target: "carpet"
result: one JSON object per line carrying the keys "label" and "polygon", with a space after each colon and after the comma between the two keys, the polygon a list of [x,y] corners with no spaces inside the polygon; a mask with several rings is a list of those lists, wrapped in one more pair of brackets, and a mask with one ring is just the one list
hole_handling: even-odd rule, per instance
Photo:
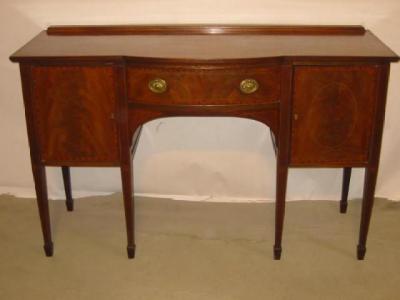
{"label": "carpet", "polygon": [[50,201],[54,249],[54,258],[45,257],[42,248],[42,238],[35,199],[21,199],[6,195],[0,196],[0,299],[90,299],[181,300],[292,299],[400,299],[400,203],[377,198],[371,224],[365,261],[356,261],[356,248],[361,204],[359,200],[350,200],[347,215],[339,214],[339,201],[296,201],[287,203],[283,242],[282,261],[274,261],[272,253],[274,218],[274,203],[216,203],[179,201],[136,197],[136,259],[128,260],[126,254],[126,238],[121,193],[108,196],[83,198],[75,201],[75,212],[67,212],[63,201]]}

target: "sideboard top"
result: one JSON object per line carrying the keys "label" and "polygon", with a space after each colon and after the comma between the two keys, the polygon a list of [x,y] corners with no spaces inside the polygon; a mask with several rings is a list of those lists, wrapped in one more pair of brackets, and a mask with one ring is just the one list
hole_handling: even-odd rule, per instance
{"label": "sideboard top", "polygon": [[362,60],[398,61],[399,57],[372,33],[361,26],[288,26],[247,25],[143,25],[105,26],[53,26],[40,33],[34,38],[10,57],[12,61],[20,62],[29,61],[85,60],[96,61],[145,60],[188,61],[198,61],[213,62],[230,60],[267,59],[295,59],[318,60],[324,59],[351,60],[357,59]]}

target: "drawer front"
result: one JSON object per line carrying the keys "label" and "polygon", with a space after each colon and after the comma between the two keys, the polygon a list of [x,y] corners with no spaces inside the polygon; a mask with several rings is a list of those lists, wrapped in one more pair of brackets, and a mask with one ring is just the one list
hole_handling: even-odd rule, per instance
{"label": "drawer front", "polygon": [[[277,65],[272,67],[248,68],[210,69],[196,69],[168,68],[164,67],[156,68],[150,68],[130,67],[128,70],[128,96],[130,102],[138,103],[164,105],[219,105],[242,104],[265,104],[279,101],[280,91],[280,69]],[[154,84],[158,90],[152,91],[155,88],[148,85]]]}
{"label": "drawer front", "polygon": [[31,103],[33,111],[33,119],[42,161],[48,164],[57,164],[64,163],[68,165],[94,164],[115,165],[119,160],[119,151],[117,131],[117,125],[114,117],[116,113],[118,96],[116,85],[116,73],[113,67],[50,66],[36,66],[31,69],[33,82]]}
{"label": "drawer front", "polygon": [[372,66],[304,66],[295,68],[293,102],[291,154],[291,164],[298,166],[349,166],[353,164],[363,164],[367,162],[377,100],[378,67]]}

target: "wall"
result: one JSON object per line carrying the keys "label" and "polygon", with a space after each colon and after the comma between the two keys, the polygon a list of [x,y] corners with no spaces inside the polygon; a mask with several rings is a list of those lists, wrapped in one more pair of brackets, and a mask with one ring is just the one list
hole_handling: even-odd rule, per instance
{"label": "wall", "polygon": [[[57,0],[1,0],[0,5],[0,119],[0,193],[9,193],[24,196],[34,195],[20,85],[18,66],[9,62],[8,56],[41,30],[53,24],[199,23],[256,23],[279,24],[361,24],[372,30],[394,50],[400,53],[400,2],[396,0],[260,0],[232,1],[224,0],[214,1],[166,0],[162,1],[146,0],[78,0],[61,1]],[[154,121],[146,125],[135,160],[135,184],[137,194],[172,195],[180,199],[246,201],[273,199],[275,192],[274,186],[275,160],[266,128],[255,121],[226,118],[173,118]],[[378,196],[400,199],[400,165],[397,152],[400,147],[399,126],[396,121],[400,111],[399,95],[400,65],[394,65],[392,71],[380,172],[377,189]],[[291,170],[289,178],[288,199],[338,199],[340,191],[341,170]],[[120,191],[120,178],[118,169],[77,169],[72,170],[74,194],[78,196]],[[63,197],[60,170],[55,168],[48,168],[49,193],[52,198]],[[357,169],[351,187],[351,197],[361,197],[363,172]]]}

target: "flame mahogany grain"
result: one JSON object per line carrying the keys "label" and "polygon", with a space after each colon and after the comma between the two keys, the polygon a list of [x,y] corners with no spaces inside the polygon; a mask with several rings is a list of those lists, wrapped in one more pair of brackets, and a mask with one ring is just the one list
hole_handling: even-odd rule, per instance
{"label": "flame mahogany grain", "polygon": [[78,165],[82,162],[89,163],[119,165],[119,156],[117,126],[115,121],[117,98],[115,71],[112,67],[57,66],[57,67],[35,66],[31,68],[31,73],[34,80],[32,91],[33,118],[38,136],[38,143],[40,148],[42,164],[60,164]]}
{"label": "flame mahogany grain", "polygon": [[[246,105],[279,102],[280,92],[280,68],[278,64],[270,67],[250,67],[217,69],[201,69],[162,67],[164,68],[135,66],[128,68],[128,101],[134,103],[180,105],[184,104],[189,105],[208,105],[241,104]],[[148,82],[155,78],[163,78],[167,83],[168,87],[164,93],[158,94],[151,91],[148,87]],[[250,94],[245,94],[240,91],[240,84],[243,79],[256,79],[259,84],[258,90]]]}

